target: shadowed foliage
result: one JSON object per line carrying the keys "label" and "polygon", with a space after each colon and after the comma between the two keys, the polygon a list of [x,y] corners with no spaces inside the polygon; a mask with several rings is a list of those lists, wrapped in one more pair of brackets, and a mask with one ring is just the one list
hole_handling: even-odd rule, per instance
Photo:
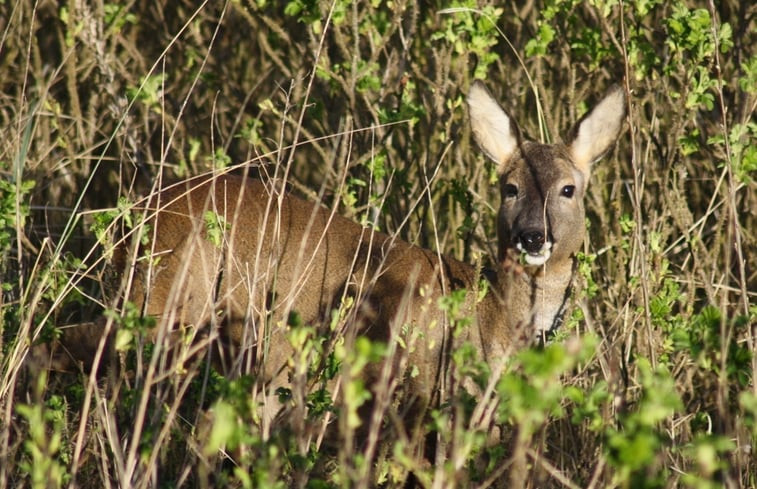
{"label": "shadowed foliage", "polygon": [[[514,452],[526,455],[524,487],[756,487],[753,450],[757,437],[755,255],[757,66],[755,8],[750,2],[520,0],[499,8],[469,1],[451,3],[395,1],[64,2],[12,0],[0,3],[0,246],[3,290],[0,305],[0,477],[1,487],[363,487],[412,483],[422,487],[485,487],[509,472]],[[614,150],[593,168],[586,196],[587,235],[578,264],[579,282],[561,330],[546,345],[523,350],[496,372],[465,345],[450,354],[461,381],[423,427],[403,433],[394,419],[380,419],[379,427],[401,430],[394,443],[372,452],[360,431],[372,416],[363,409],[368,391],[355,374],[384,355],[382,343],[363,340],[329,349],[320,329],[289,316],[290,343],[298,354],[290,366],[291,386],[279,392],[290,420],[281,430],[265,431],[256,377],[223,378],[202,356],[179,359],[156,353],[145,340],[154,322],[120,300],[126,284],[112,274],[113,244],[140,222],[133,203],[178,179],[224,169],[285,179],[292,192],[386,233],[473,264],[496,254],[497,171],[473,143],[464,94],[480,78],[534,141],[555,142],[616,82],[630,95],[626,129]],[[106,310],[119,347],[97,374],[36,371],[27,359],[30,348],[59,336],[64,325],[91,321]],[[460,297],[450,296],[440,306],[460,329],[471,319],[458,316]],[[469,396],[464,381],[492,387],[485,396]],[[327,386],[336,379],[346,401],[335,403]],[[207,228],[222,237],[225,223],[208,215]],[[329,317],[338,325],[350,309],[344,304]],[[501,443],[490,445],[492,423],[497,425]],[[339,444],[330,443],[327,431],[340,432]],[[416,453],[422,437],[429,453]]]}

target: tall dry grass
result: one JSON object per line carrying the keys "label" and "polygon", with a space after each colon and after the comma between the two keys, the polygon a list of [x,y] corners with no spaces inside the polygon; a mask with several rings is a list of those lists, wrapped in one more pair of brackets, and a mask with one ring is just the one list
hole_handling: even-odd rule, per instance
{"label": "tall dry grass", "polygon": [[[41,2],[14,0],[0,4],[0,237],[3,279],[0,368],[0,481],[1,487],[151,487],[156,486],[315,487],[401,484],[409,474],[419,486],[485,486],[507,471],[513,446],[528,455],[527,487],[756,487],[757,402],[755,344],[755,201],[757,68],[754,7],[747,2],[514,2],[504,7],[426,2],[154,2]],[[587,198],[588,232],[572,314],[551,344],[515,358],[489,401],[505,439],[501,446],[485,447],[484,428],[467,417],[481,400],[458,398],[459,410],[441,406],[433,422],[368,459],[348,425],[342,446],[324,447],[319,436],[325,424],[345,423],[354,405],[329,401],[295,385],[293,394],[309,401],[291,412],[308,422],[303,430],[261,431],[254,378],[224,379],[204,363],[146,383],[144,345],[136,340],[121,357],[123,377],[54,373],[31,375],[23,366],[31,345],[49,340],[61,326],[90,320],[106,309],[117,309],[113,323],[140,333],[143,321],[121,309],[107,262],[114,235],[108,223],[120,224],[131,203],[176,179],[227,168],[279,175],[299,194],[338,208],[340,213],[425,247],[437,248],[471,263],[493,253],[496,206],[491,167],[472,144],[462,98],[474,77],[481,77],[533,138],[554,141],[614,82],[622,82],[631,96],[627,129],[613,154],[596,167]],[[431,462],[411,449],[428,432],[440,442]],[[461,361],[478,373],[484,368],[469,358]]]}

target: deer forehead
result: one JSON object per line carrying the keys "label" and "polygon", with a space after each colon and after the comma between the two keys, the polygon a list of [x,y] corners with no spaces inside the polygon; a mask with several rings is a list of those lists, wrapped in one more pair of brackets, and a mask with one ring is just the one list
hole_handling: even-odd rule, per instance
{"label": "deer forehead", "polygon": [[568,149],[562,144],[549,145],[532,142],[525,142],[508,163],[504,164],[501,178],[503,183],[511,183],[526,186],[538,186],[546,192],[555,187],[561,187],[567,185],[573,185],[582,191],[584,184],[584,177],[572,161]]}

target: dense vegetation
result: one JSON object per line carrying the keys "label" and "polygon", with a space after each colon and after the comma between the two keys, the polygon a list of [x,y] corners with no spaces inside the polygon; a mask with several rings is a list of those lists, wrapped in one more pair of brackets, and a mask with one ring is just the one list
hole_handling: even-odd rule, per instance
{"label": "dense vegetation", "polygon": [[[3,290],[0,308],[0,487],[352,487],[401,484],[409,472],[420,487],[484,487],[507,472],[517,453],[528,464],[527,487],[757,487],[756,305],[757,120],[757,8],[752,2],[673,0],[516,1],[499,8],[464,0],[458,3],[362,0],[104,2],[0,1],[0,247]],[[163,378],[146,377],[142,334],[151,322],[118,305],[107,265],[116,226],[130,216],[129,205],[165,182],[205,172],[243,169],[285,177],[295,193],[338,207],[343,215],[475,264],[495,250],[493,168],[472,143],[463,96],[473,79],[482,78],[533,139],[555,142],[612,83],[621,83],[631,96],[627,125],[615,151],[596,167],[587,198],[588,232],[569,318],[549,344],[519,353],[502,374],[491,373],[470,351],[455,352],[453,365],[465,376],[491,381],[495,392],[484,400],[460,396],[437,409],[425,429],[438,440],[431,464],[414,450],[420,435],[412,432],[372,454],[355,435],[366,387],[348,375],[342,401],[311,385],[381,355],[380,346],[364,343],[327,363],[319,359],[320,340],[307,325],[290,325],[304,353],[292,372],[311,381],[292,383],[290,411],[271,433],[261,429],[254,376],[226,380],[203,363],[173,369]],[[24,362],[31,346],[55,338],[61,326],[91,319],[105,310],[118,311],[124,376],[31,372]],[[486,445],[491,422],[502,427],[502,444]],[[322,436],[329,423],[340,441],[330,446]]]}

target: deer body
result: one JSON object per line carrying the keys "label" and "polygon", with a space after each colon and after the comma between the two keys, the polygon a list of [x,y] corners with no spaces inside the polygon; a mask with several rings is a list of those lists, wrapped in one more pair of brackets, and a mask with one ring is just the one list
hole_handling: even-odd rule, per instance
{"label": "deer body", "polygon": [[[421,394],[437,383],[439,361],[445,342],[445,319],[438,309],[438,299],[454,290],[465,289],[472,292],[466,300],[461,315],[477,318],[478,328],[471,328],[465,337],[486,354],[502,354],[516,341],[514,324],[528,323],[530,293],[514,293],[529,288],[529,278],[521,277],[522,286],[507,292],[511,272],[490,273],[491,291],[477,304],[473,296],[484,276],[475,267],[372,230],[291,195],[283,195],[280,201],[262,181],[227,175],[186,186],[181,185],[160,194],[160,204],[154,198],[146,209],[161,209],[150,222],[154,231],[148,254],[159,259],[149,266],[138,260],[130,299],[148,315],[170,324],[203,326],[216,322],[222,342],[238,355],[221,359],[225,369],[239,371],[246,356],[238,354],[243,350],[254,353],[254,363],[262,365],[269,380],[282,370],[293,353],[284,333],[287,312],[296,310],[305,325],[327,323],[331,312],[348,297],[355,300],[354,322],[360,324],[357,333],[385,342],[397,341],[398,336],[415,336],[405,363],[419,368],[406,391]],[[220,245],[208,239],[204,214],[209,209],[231,225]],[[528,313],[512,316],[503,314],[509,295],[509,301],[522,301],[515,311]],[[269,318],[264,317],[271,311],[279,311]],[[253,233],[238,233],[239,228]],[[218,354],[230,354],[228,348]]]}
{"label": "deer body", "polygon": [[[394,346],[391,369],[403,393],[427,405],[445,373],[446,357],[454,346],[446,315],[438,309],[438,298],[460,289],[469,291],[460,315],[474,320],[454,342],[469,341],[486,361],[501,358],[557,325],[569,294],[574,271],[574,256],[583,242],[585,223],[583,199],[592,164],[611,148],[621,128],[626,104],[621,89],[614,89],[575,127],[567,144],[548,145],[522,140],[516,125],[479,81],[470,88],[468,99],[473,133],[483,151],[498,164],[501,204],[498,215],[498,256],[491,270],[483,270],[358,225],[322,207],[276,191],[264,182],[229,176],[184,182],[154,196],[146,207],[149,244],[143,245],[133,268],[118,260],[122,273],[133,274],[133,286],[128,297],[146,314],[159,318],[153,340],[170,342],[171,331],[189,326],[214,331],[225,348],[220,349],[221,363],[233,372],[257,364],[273,387],[286,383],[285,367],[295,354],[285,334],[287,313],[297,311],[305,324],[327,324],[332,310],[349,298],[355,301],[342,335],[365,335]],[[365,375],[379,378],[383,365],[371,366]],[[220,239],[210,240],[210,222],[221,230]],[[481,299],[476,296],[483,280],[488,291]]]}

